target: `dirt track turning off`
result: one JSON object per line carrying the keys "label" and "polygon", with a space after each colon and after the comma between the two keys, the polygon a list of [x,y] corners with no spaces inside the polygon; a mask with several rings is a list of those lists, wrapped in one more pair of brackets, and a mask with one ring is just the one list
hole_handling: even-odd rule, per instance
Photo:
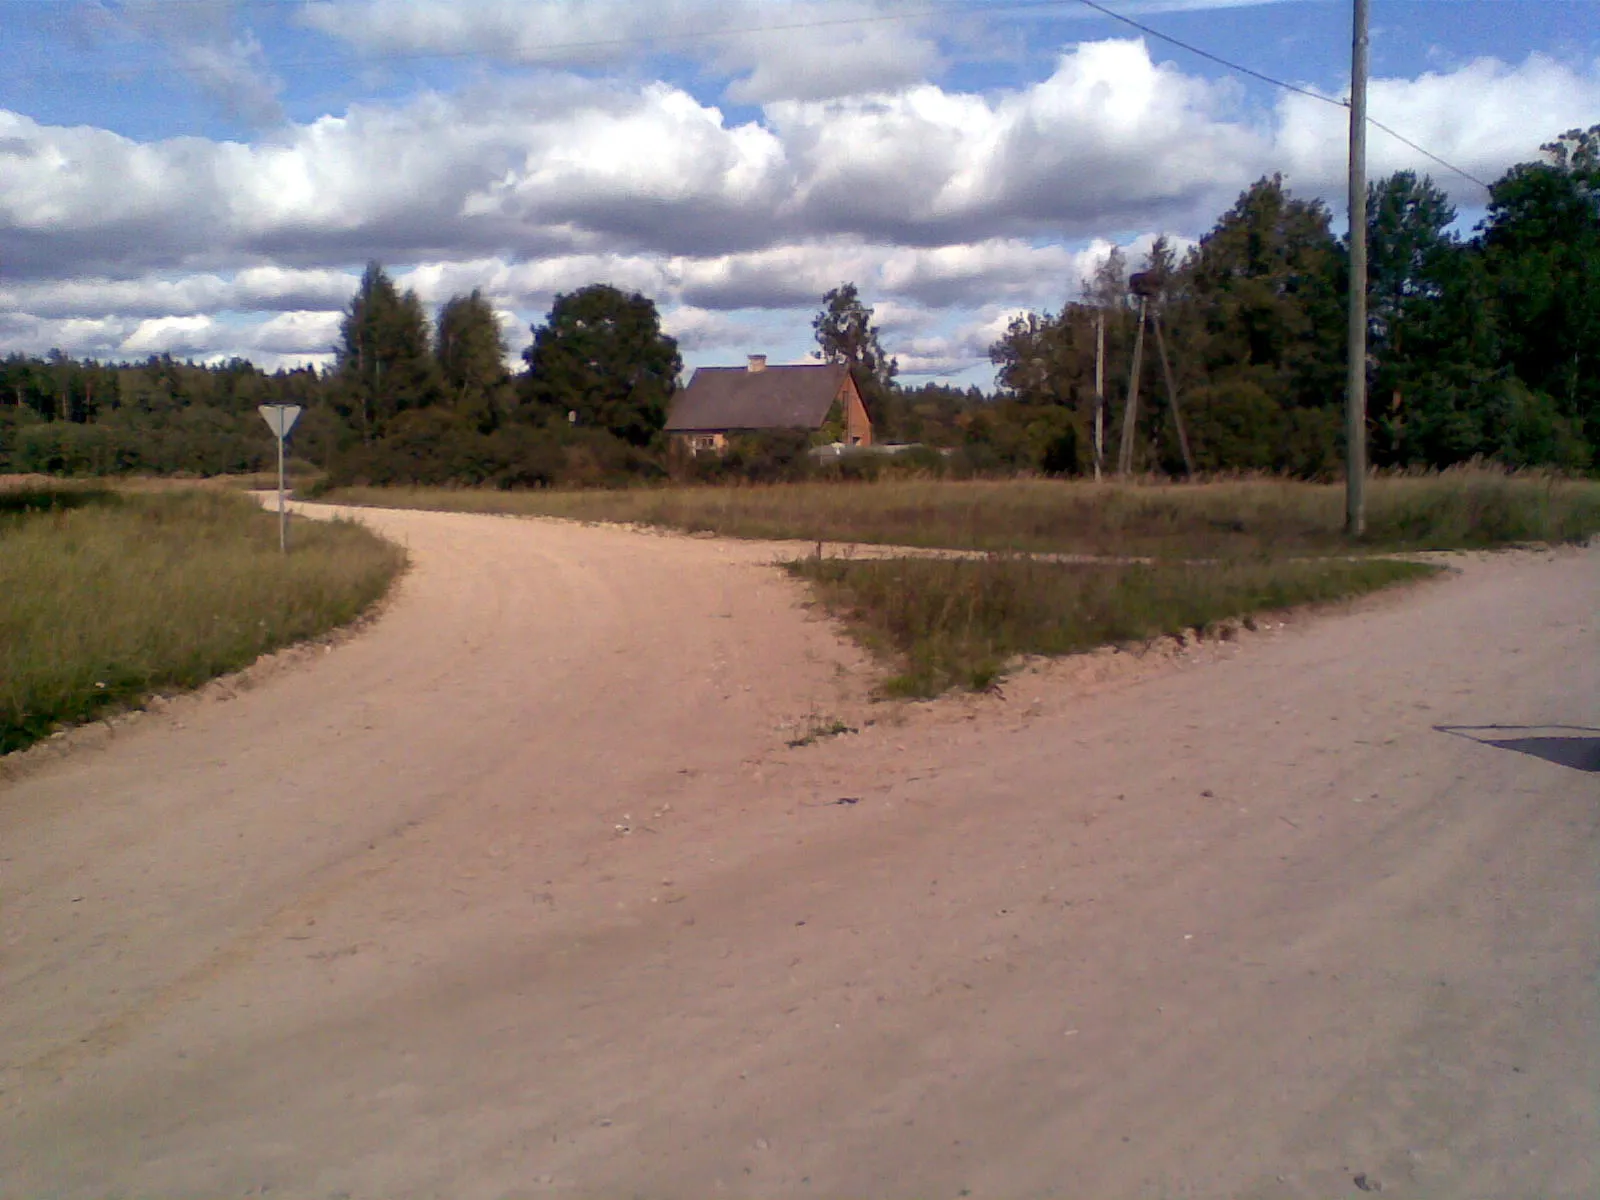
{"label": "dirt track turning off", "polygon": [[[1600,954],[1600,550],[1462,558],[1452,578],[1160,662],[1101,656],[1021,676],[999,697],[896,708],[866,702],[871,669],[770,565],[773,547],[531,520],[370,510],[359,515],[410,547],[416,565],[373,628],[227,699],[185,700],[0,787],[0,1197],[649,1195],[1319,1197],[1363,1194],[1440,1197],[1592,1197],[1600,1188],[1600,1012],[1594,987]],[[837,719],[861,732],[788,746]]]}

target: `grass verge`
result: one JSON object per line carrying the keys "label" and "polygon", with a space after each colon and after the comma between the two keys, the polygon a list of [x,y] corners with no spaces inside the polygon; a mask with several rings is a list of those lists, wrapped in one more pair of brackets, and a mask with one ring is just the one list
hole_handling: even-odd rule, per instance
{"label": "grass verge", "polygon": [[213,489],[124,494],[97,488],[35,486],[0,491],[0,754],[20,749],[67,723],[90,719],[114,707],[135,704],[159,690],[191,687],[248,664],[261,654],[349,622],[383,595],[404,564],[404,552],[352,522],[301,521],[294,526],[292,551],[285,559],[278,551],[276,519],[245,497]]}
{"label": "grass verge", "polygon": [[[881,482],[639,488],[616,491],[492,491],[465,489],[345,488],[318,497],[332,503],[542,516],[639,524],[747,538],[864,543],[1003,552],[1179,557],[1246,557],[1349,553],[1353,545],[1342,535],[1343,487],[1266,478],[1188,484],[1033,480],[979,481],[918,480]],[[1464,468],[1423,476],[1375,477],[1368,484],[1368,533],[1359,547],[1379,551],[1482,548],[1524,542],[1572,542],[1600,533],[1600,483],[1529,473],[1509,473],[1486,468]]]}
{"label": "grass verge", "polygon": [[872,650],[895,661],[901,670],[884,684],[890,695],[925,698],[954,686],[981,690],[995,682],[1018,654],[1057,655],[1206,628],[1226,619],[1316,602],[1349,598],[1392,584],[1424,578],[1439,568],[1388,559],[1167,564],[1076,564],[997,555],[986,559],[895,558],[861,560],[807,557],[787,563],[788,572],[811,583],[822,602]]}

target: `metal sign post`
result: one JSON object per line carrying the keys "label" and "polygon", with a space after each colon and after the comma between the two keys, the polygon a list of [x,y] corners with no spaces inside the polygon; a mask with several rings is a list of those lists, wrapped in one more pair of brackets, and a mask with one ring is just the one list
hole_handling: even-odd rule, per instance
{"label": "metal sign post", "polygon": [[287,518],[285,502],[285,439],[302,411],[300,405],[260,405],[258,410],[276,437],[278,473],[278,509],[281,552],[287,553]]}

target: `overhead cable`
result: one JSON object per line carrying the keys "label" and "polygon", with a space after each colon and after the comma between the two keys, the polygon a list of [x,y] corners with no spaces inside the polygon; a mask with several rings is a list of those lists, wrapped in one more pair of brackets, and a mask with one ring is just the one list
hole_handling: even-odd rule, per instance
{"label": "overhead cable", "polygon": [[[704,40],[919,19],[958,12],[1060,8],[1076,3],[1098,14],[1234,72],[1279,89],[1346,110],[1350,102],[1267,74],[1162,31],[1093,0],[1008,0],[999,4],[973,0],[955,0],[921,9],[716,30],[698,30],[547,43],[540,47],[543,54]],[[1368,123],[1440,166],[1489,191],[1490,184],[1369,116]],[[484,52],[479,48],[449,51],[391,51],[365,56],[380,59],[425,58],[471,58]],[[299,68],[341,65],[346,59],[297,59],[265,64],[272,69]],[[283,7],[303,4],[306,0],[233,0],[242,6]],[[215,2],[211,0],[166,0],[156,8]],[[69,68],[52,74],[102,73],[106,68]]]}

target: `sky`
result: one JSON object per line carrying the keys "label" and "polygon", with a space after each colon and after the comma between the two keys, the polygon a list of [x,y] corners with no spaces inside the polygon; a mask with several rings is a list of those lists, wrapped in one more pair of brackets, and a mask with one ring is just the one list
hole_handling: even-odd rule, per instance
{"label": "sky", "polygon": [[[0,0],[0,354],[54,349],[107,360],[246,357],[268,368],[331,363],[341,314],[370,259],[431,306],[478,287],[499,312],[514,359],[558,294],[603,281],[653,298],[691,369],[766,352],[773,362],[803,362],[814,347],[811,322],[827,289],[852,281],[874,311],[904,381],[992,385],[987,349],[1019,311],[1060,310],[1114,244],[1136,261],[1158,233],[1184,246],[1201,237],[1254,179],[1279,171],[1294,194],[1324,199],[1343,230],[1351,0],[1102,0],[1102,7],[1255,73],[1243,73],[1072,0]],[[1369,134],[1369,174],[1414,168],[1450,192],[1466,232],[1483,216],[1488,182],[1566,129],[1600,123],[1600,3],[1595,0],[1372,0],[1370,115],[1464,173],[1460,175],[1377,129]]]}

